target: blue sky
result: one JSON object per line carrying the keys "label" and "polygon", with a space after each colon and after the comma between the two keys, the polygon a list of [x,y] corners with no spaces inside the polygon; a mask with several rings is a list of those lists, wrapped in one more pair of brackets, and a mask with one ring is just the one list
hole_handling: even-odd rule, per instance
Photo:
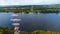
{"label": "blue sky", "polygon": [[52,4],[60,4],[60,0],[0,0],[0,6],[12,5],[41,5]]}

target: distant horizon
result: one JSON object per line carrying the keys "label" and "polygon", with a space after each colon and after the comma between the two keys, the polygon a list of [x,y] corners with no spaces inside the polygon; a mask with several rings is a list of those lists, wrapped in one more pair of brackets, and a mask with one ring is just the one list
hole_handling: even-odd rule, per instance
{"label": "distant horizon", "polygon": [[[4,7],[3,6],[30,6],[28,5],[4,5],[2,6],[1,4],[0,6]],[[60,4],[44,4],[47,5],[60,5]],[[42,5],[43,5],[43,4],[42,3]]]}
{"label": "distant horizon", "polygon": [[18,5],[45,5],[56,4],[60,4],[60,0],[1,0],[0,2],[0,6],[7,6]]}

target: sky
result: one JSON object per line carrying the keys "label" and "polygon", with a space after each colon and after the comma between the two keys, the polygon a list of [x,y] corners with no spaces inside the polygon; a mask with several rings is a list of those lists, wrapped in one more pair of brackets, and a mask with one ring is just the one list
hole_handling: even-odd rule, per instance
{"label": "sky", "polygon": [[4,6],[11,5],[41,5],[52,4],[60,4],[60,0],[0,0],[0,6]]}

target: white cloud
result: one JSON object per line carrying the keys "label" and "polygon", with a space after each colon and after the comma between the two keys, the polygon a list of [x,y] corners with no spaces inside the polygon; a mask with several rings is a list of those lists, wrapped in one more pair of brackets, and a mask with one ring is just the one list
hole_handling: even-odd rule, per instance
{"label": "white cloud", "polygon": [[44,1],[40,1],[38,4],[60,4],[60,0],[42,0]]}
{"label": "white cloud", "polygon": [[36,5],[47,4],[57,4],[55,3],[59,4],[58,3],[60,4],[60,0],[1,0],[0,3],[0,5],[4,5],[2,6],[7,5]]}

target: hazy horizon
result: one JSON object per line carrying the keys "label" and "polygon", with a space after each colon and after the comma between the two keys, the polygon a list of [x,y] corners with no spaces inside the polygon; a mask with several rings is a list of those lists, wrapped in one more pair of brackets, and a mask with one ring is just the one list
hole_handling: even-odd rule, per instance
{"label": "hazy horizon", "polygon": [[1,0],[0,2],[0,6],[6,6],[17,5],[45,5],[56,4],[60,4],[60,0]]}

